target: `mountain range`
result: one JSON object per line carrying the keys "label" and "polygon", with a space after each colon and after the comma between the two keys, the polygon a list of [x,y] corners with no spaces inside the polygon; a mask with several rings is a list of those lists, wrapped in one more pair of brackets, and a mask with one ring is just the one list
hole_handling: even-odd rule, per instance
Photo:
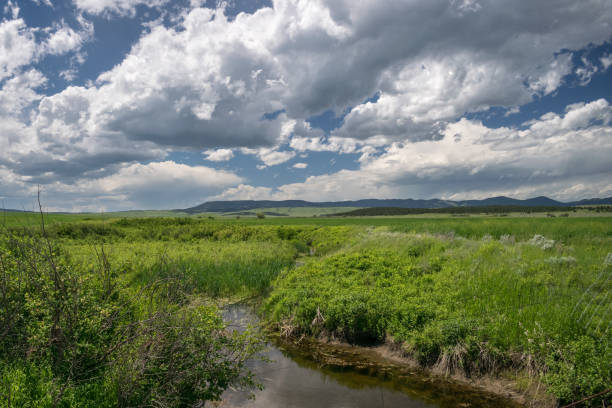
{"label": "mountain range", "polygon": [[566,207],[590,205],[612,205],[612,197],[586,199],[570,202],[561,202],[542,196],[523,200],[502,196],[498,196],[479,200],[465,200],[459,201],[436,199],[364,199],[351,201],[323,202],[313,202],[301,200],[283,200],[279,201],[265,200],[209,201],[196,206],[176,211],[189,213],[220,212],[229,212],[268,208],[291,207],[312,207],[316,208],[329,207],[387,207],[432,209],[436,208],[490,206],[528,206],[532,207],[543,206],[553,206]]}

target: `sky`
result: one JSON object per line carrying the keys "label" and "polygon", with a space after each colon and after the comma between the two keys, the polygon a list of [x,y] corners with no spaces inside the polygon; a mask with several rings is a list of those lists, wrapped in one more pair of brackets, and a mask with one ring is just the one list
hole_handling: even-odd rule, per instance
{"label": "sky", "polygon": [[186,0],[0,0],[0,198],[3,208],[33,209],[38,188],[48,211],[102,211],[187,208],[209,200],[253,199],[331,201],[370,198],[408,198],[477,199],[500,195],[522,198],[544,195],[563,201],[612,196],[612,3],[608,0],[333,0],[244,0],[222,1]]}

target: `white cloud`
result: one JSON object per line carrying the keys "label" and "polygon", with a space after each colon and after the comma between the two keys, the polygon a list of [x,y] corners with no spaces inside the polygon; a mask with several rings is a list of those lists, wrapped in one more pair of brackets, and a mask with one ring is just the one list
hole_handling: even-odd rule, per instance
{"label": "white cloud", "polygon": [[89,34],[85,32],[80,33],[74,30],[70,27],[66,25],[62,25],[54,32],[50,35],[45,44],[47,54],[60,55],[80,49],[82,45],[88,38]]}
{"label": "white cloud", "polygon": [[254,187],[249,185],[241,184],[236,187],[232,187],[227,189],[220,194],[208,198],[208,200],[234,200],[238,199],[243,200],[260,200],[269,199],[274,196],[272,189],[268,187]]}
{"label": "white cloud", "polygon": [[[480,56],[471,53],[451,54],[447,56],[437,56],[430,59],[421,59],[404,66],[399,72],[390,72],[385,80],[388,84],[388,89],[381,93],[376,102],[367,102],[354,108],[346,117],[343,126],[331,133],[336,136],[363,139],[379,136],[415,141],[433,139],[437,138],[447,122],[455,119],[467,112],[484,110],[497,104],[510,107],[528,102],[535,93],[547,94],[557,89],[563,76],[570,72],[571,60],[569,55],[558,56],[549,63],[548,67],[532,75],[526,72],[521,76],[516,75],[517,67],[508,61],[500,60],[485,60]],[[522,84],[526,81],[530,81],[526,87]],[[483,58],[493,58],[490,54]]]}
{"label": "white cloud", "polygon": [[[458,167],[454,178],[469,180],[486,169],[502,171],[487,161],[480,164],[460,153],[488,156],[519,174],[515,178],[499,175],[509,188],[518,188],[522,176],[531,168],[533,184],[553,173],[584,181],[584,176],[565,171],[567,165],[560,157],[578,157],[587,147],[579,145],[575,154],[559,148],[588,140],[606,152],[599,135],[607,135],[609,108],[602,102],[571,106],[564,115],[549,115],[532,122],[526,135],[516,129],[486,130],[487,136],[500,138],[495,143],[478,140],[461,130],[461,125],[477,133],[486,131],[472,122],[459,120],[464,114],[498,106],[513,109],[560,88],[566,74],[576,71],[585,84],[595,72],[593,67],[577,72],[570,58],[579,49],[609,40],[612,7],[598,0],[541,0],[508,6],[501,2],[426,0],[400,2],[389,0],[311,0],[275,0],[273,6],[227,18],[222,9],[193,8],[180,15],[176,27],[163,26],[161,20],[151,23],[123,61],[85,86],[72,86],[54,95],[43,96],[37,91],[47,80],[29,65],[49,54],[71,54],[82,62],[81,47],[92,35],[93,26],[79,15],[79,30],[62,24],[37,32],[25,25],[15,4],[9,2],[12,19],[0,22],[0,105],[7,109],[0,113],[1,138],[0,163],[16,175],[36,182],[65,184],[108,177],[139,161],[161,161],[173,148],[204,150],[208,160],[229,160],[234,149],[257,156],[266,167],[288,162],[297,152],[320,151],[360,154],[360,170],[310,178],[306,182],[269,191],[280,196],[312,194],[396,194],[413,190],[417,195],[452,192],[451,167]],[[73,0],[79,11],[92,14],[132,16],[138,6],[158,7],[168,0]],[[346,116],[341,126],[328,135],[308,124],[307,118],[330,109]],[[525,157],[512,153],[541,143],[560,156],[548,167],[533,163],[544,159],[543,152],[528,150]],[[459,142],[449,145],[449,129],[455,129]],[[59,75],[70,80],[76,69],[73,65]],[[442,181],[427,185],[428,174]],[[409,167],[411,160],[431,167]],[[594,179],[602,168],[592,165]],[[256,194],[244,188],[234,193]],[[575,129],[573,138],[563,129]],[[599,60],[605,69],[608,57]],[[419,151],[425,160],[414,159]],[[523,172],[514,163],[522,163]]]}
{"label": "white cloud", "polygon": [[257,157],[267,166],[272,166],[276,165],[281,164],[295,157],[296,152],[290,151],[277,151],[269,149],[259,149],[257,153]]}
{"label": "white cloud", "polygon": [[608,69],[612,64],[612,55],[608,54],[606,54],[600,58],[600,61],[603,67],[603,69],[604,71]]}
{"label": "white cloud", "polygon": [[[34,102],[40,100],[41,96],[35,90],[46,83],[46,79],[42,73],[34,69],[30,70],[19,74],[6,81],[0,89],[0,118],[9,115],[20,115],[23,110]],[[5,121],[10,118],[4,118]]]}
{"label": "white cloud", "polygon": [[[203,166],[190,166],[169,161],[144,164],[133,164],[122,167],[112,175],[91,180],[83,179],[76,183],[67,184],[59,182],[48,183],[43,189],[43,203],[48,210],[95,211],[138,209],[154,209],[185,208],[201,202],[204,198],[225,188],[243,182],[242,178],[230,172],[217,170]],[[7,184],[7,188],[0,193],[0,198],[9,202],[13,207],[31,209],[31,203],[35,196],[36,184],[15,174],[0,166],[0,175]]]}
{"label": "white cloud", "polygon": [[[438,138],[445,125],[466,113],[498,105],[512,107],[528,102],[536,95],[555,91],[571,68],[570,53],[558,54],[562,49],[575,49],[610,38],[606,23],[612,16],[612,9],[595,1],[578,8],[572,0],[550,7],[552,13],[532,13],[531,6],[521,5],[509,12],[505,5],[435,1],[403,3],[372,1],[320,1],[276,0],[273,7],[228,19],[221,10],[195,8],[186,13],[180,27],[151,26],[120,65],[101,75],[93,88],[78,88],[86,103],[75,107],[71,117],[86,118],[87,128],[79,128],[79,133],[93,137],[106,132],[168,148],[180,147],[212,149],[249,147],[275,149],[293,133],[292,145],[299,149],[324,149],[347,152],[357,148],[355,140],[425,140]],[[351,139],[347,146],[328,138],[323,144],[321,131],[304,122],[309,116],[332,108],[340,112],[356,104],[333,137]],[[132,10],[137,1],[101,1],[77,0],[77,7],[93,12]],[[361,103],[379,91],[381,97],[375,102]],[[279,162],[281,155],[277,152],[266,164]],[[275,118],[265,119],[263,115],[281,111]],[[435,27],[427,22],[440,21]],[[546,0],[537,7],[545,8]]]}
{"label": "white cloud", "polygon": [[275,189],[263,189],[249,186],[229,189],[216,197],[239,199],[244,195],[270,199],[344,200],[368,197],[389,198],[405,197],[418,198],[466,198],[502,194],[521,197],[546,194],[560,199],[576,199],[588,196],[604,196],[612,191],[612,129],[609,125],[612,120],[612,108],[606,100],[600,99],[590,103],[569,105],[564,115],[549,113],[529,123],[526,129],[508,128],[489,129],[480,122],[464,119],[451,123],[442,130],[443,139],[404,144],[394,142],[382,155],[363,161],[359,170],[342,170],[336,173],[309,177],[303,182],[283,185]]}
{"label": "white cloud", "polygon": [[125,207],[130,205],[134,208],[146,208],[153,205],[157,208],[173,208],[177,206],[187,206],[197,203],[212,192],[217,191],[230,185],[235,185],[241,182],[241,178],[230,172],[218,170],[203,166],[190,166],[169,161],[150,163],[146,165],[136,164],[121,168],[118,172],[106,177],[88,182],[81,188],[94,194],[105,196],[110,200],[115,200],[118,205]]}
{"label": "white cloud", "polygon": [[[0,81],[18,74],[25,67],[37,61],[42,57],[50,54],[55,55],[60,55],[79,50],[85,41],[91,39],[93,32],[93,25],[81,16],[76,16],[82,30],[76,31],[63,22],[54,26],[41,29],[27,26],[22,18],[19,18],[19,9],[10,2],[7,7],[12,6],[12,19],[5,19],[0,22]],[[46,33],[43,37],[44,41],[37,41],[36,32]]]}
{"label": "white cloud", "polygon": [[598,72],[599,68],[590,61],[584,56],[581,59],[583,66],[576,69],[576,74],[578,77],[582,86],[587,85],[590,81],[593,76]]}
{"label": "white cloud", "polygon": [[[21,178],[13,173],[9,168],[0,164],[0,178],[2,181],[2,187],[0,190],[0,208],[32,210],[33,208],[31,199],[35,197],[36,191],[33,184],[28,186]],[[29,197],[29,199],[24,199],[24,197]]]}
{"label": "white cloud", "polygon": [[11,15],[13,19],[17,19],[20,11],[20,9],[16,2],[11,1],[13,0],[8,0],[8,1],[3,10],[4,14],[7,15]]}
{"label": "white cloud", "polygon": [[304,169],[308,167],[308,163],[300,162],[296,163],[291,167],[299,169]]}
{"label": "white cloud", "polygon": [[76,68],[71,68],[61,71],[60,71],[58,75],[63,79],[68,82],[72,82],[77,76],[78,72]]}
{"label": "white cloud", "polygon": [[27,27],[23,19],[17,18],[11,20],[4,20],[0,22],[0,81],[17,73],[23,67],[33,62],[37,57],[37,45],[33,31]]}
{"label": "white cloud", "polygon": [[79,18],[82,31],[76,32],[63,23],[52,27],[42,28],[33,28],[26,25],[23,19],[19,18],[19,8],[10,1],[5,8],[5,15],[9,11],[13,19],[5,19],[0,22],[0,120],[4,133],[0,135],[0,144],[6,144],[6,148],[0,152],[0,163],[19,162],[19,157],[11,155],[15,152],[22,154],[40,149],[36,142],[36,130],[31,127],[30,117],[37,114],[37,105],[44,97],[39,93],[49,82],[42,72],[31,66],[50,54],[64,54],[77,51],[93,32],[93,26]]}
{"label": "white cloud", "polygon": [[557,56],[551,61],[549,65],[542,70],[536,69],[536,73],[529,78],[529,89],[540,95],[547,95],[555,91],[559,87],[562,82],[563,77],[570,73],[572,64],[570,54],[563,54]]}
{"label": "white cloud", "polygon": [[153,8],[161,6],[167,3],[169,0],[72,0],[78,9],[88,13],[96,15],[101,14],[115,14],[121,16],[134,16],[137,6],[141,5]]}
{"label": "white cloud", "polygon": [[228,161],[234,157],[234,152],[230,149],[217,149],[215,150],[209,150],[204,152],[206,160],[217,162]]}

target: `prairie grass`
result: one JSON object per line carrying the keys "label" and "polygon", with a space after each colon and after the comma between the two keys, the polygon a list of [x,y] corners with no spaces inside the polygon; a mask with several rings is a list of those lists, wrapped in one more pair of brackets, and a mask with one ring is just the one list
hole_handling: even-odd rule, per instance
{"label": "prairie grass", "polygon": [[[214,297],[222,297],[252,296],[265,291],[281,269],[293,264],[297,252],[294,246],[288,243],[252,242],[202,242],[186,244],[177,242],[154,242],[112,243],[104,246],[107,257],[111,263],[118,266],[125,279],[133,285],[142,286],[159,279],[179,278],[190,293],[198,293]],[[70,252],[84,263],[91,259],[92,247],[88,245],[70,245]]]}
{"label": "prairie grass", "polygon": [[111,263],[118,266],[124,279],[129,280],[130,285],[142,286],[158,279],[179,278],[190,292],[195,292],[212,297],[245,297],[263,294],[280,271],[292,265],[298,255],[313,254],[322,255],[348,244],[355,235],[353,227],[339,226],[322,228],[315,226],[289,226],[245,225],[190,218],[159,218],[133,219],[129,218],[105,222],[58,223],[48,227],[48,234],[58,240],[68,252],[85,264],[93,266],[92,255],[97,247],[103,246],[106,255]]}
{"label": "prairie grass", "polygon": [[[46,229],[34,230],[0,228],[0,406],[17,407],[103,407],[160,406],[168,407],[201,406],[208,400],[218,400],[225,389],[232,385],[252,388],[257,386],[245,365],[246,361],[261,349],[261,338],[248,331],[241,333],[228,332],[216,307],[206,304],[198,287],[177,276],[150,275],[148,279],[139,279],[139,272],[155,271],[145,253],[132,253],[124,247],[110,258],[106,253],[112,249],[95,241],[93,237],[125,239],[124,233],[107,235],[107,229],[76,224],[71,230],[62,225],[60,238],[50,239]],[[81,235],[91,238],[91,246],[84,245]]]}
{"label": "prairie grass", "polygon": [[[201,299],[261,296],[266,319],[287,333],[331,336],[355,343],[393,342],[422,364],[446,373],[458,372],[470,376],[514,371],[517,378],[539,381],[561,402],[569,402],[612,386],[611,324],[612,320],[612,217],[536,218],[532,217],[400,218],[245,218],[236,220],[190,217],[108,218],[57,216],[46,230],[83,276],[97,276],[102,248],[117,282],[132,294],[159,281],[173,282],[172,290],[184,297]],[[24,224],[16,222],[23,214],[6,224],[12,233],[35,239],[34,218]],[[44,366],[30,367],[25,363],[9,375],[32,369],[52,382]]]}
{"label": "prairie grass", "polygon": [[[429,225],[413,222],[386,229],[375,229],[363,235],[360,241],[324,258],[311,261],[281,274],[264,304],[264,311],[272,321],[296,334],[325,335],[357,343],[393,342],[401,345],[405,353],[417,359],[421,364],[446,372],[459,372],[465,375],[497,374],[508,369],[531,371],[533,380],[542,380],[561,402],[568,402],[607,389],[612,383],[612,348],[610,343],[612,315],[612,266],[605,263],[612,248],[609,223],[583,220],[571,223],[525,222],[505,220],[433,221]],[[508,240],[507,233],[512,233],[516,240]],[[532,238],[541,233],[547,238]]]}

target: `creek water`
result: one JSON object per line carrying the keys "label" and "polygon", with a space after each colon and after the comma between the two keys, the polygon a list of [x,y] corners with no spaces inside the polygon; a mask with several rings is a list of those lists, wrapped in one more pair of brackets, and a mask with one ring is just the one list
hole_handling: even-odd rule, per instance
{"label": "creek water", "polygon": [[[476,407],[488,408],[499,407],[519,407],[516,403],[500,397],[464,386],[382,358],[376,352],[344,345],[329,345],[305,341],[298,344],[284,342],[277,338],[270,338],[267,349],[263,354],[267,361],[253,360],[249,366],[265,389],[250,394],[236,390],[228,390],[216,406],[227,408],[366,408]],[[223,316],[229,326],[241,331],[249,324],[255,324],[257,320],[248,305],[227,305],[223,310]]]}

